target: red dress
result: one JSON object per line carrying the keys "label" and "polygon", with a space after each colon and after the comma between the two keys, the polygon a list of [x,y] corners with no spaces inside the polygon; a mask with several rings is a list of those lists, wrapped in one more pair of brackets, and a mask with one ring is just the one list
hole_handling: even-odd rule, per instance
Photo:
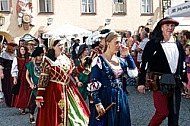
{"label": "red dress", "polygon": [[55,62],[50,60],[49,58],[45,57],[44,60],[41,65],[42,66],[41,73],[39,80],[37,93],[36,100],[43,102],[43,103],[42,107],[38,109],[37,119],[36,126],[76,126],[74,125],[81,126],[87,126],[90,114],[89,110],[86,104],[76,86],[75,86],[71,76],[75,76],[75,74],[79,74],[84,68],[80,68],[79,69],[80,65],[73,71],[72,66],[73,65],[69,64],[69,60],[68,58],[64,56],[59,56]]}
{"label": "red dress", "polygon": [[[18,68],[19,72],[18,73],[18,79],[20,76],[20,87],[19,94],[17,95],[13,95],[12,104],[12,106],[17,108],[26,109],[28,107],[30,106],[27,106],[29,97],[30,95],[31,89],[28,83],[27,84],[26,75],[26,64],[31,60],[27,59],[26,58],[26,62],[24,59],[17,58]],[[22,74],[21,72],[22,68],[23,68]],[[23,66],[24,64],[24,68]],[[22,75],[20,75],[21,73]]]}

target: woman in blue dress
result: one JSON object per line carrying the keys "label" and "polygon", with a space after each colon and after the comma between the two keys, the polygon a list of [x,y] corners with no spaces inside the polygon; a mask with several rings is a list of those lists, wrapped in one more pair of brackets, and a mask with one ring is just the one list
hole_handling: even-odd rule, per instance
{"label": "woman in blue dress", "polygon": [[[125,91],[126,91],[126,88],[124,88],[122,82],[122,78],[124,74],[127,74],[127,67],[130,69],[134,69],[134,71],[136,67],[134,62],[132,58],[129,54],[129,52],[128,48],[122,45],[121,42],[121,37],[118,33],[114,32],[111,32],[106,36],[105,41],[105,48],[103,54],[100,55],[93,59],[91,73],[91,83],[89,84],[88,85],[87,89],[92,92],[93,106],[92,106],[90,119],[89,126],[131,126],[130,114],[127,95]],[[120,59],[116,54],[119,50],[124,57],[125,60]],[[96,116],[100,115],[98,118]],[[110,107],[109,109],[107,110],[108,107]],[[110,106],[112,104],[111,108]]]}

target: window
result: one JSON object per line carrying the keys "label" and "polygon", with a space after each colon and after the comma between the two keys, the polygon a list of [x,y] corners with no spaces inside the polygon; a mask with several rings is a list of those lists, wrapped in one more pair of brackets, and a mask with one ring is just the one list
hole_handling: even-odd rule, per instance
{"label": "window", "polygon": [[141,7],[141,13],[148,14],[152,13],[152,0],[142,0]]}
{"label": "window", "polygon": [[125,11],[125,0],[114,0],[114,13],[124,13]]}
{"label": "window", "polygon": [[9,0],[0,0],[0,11],[3,11],[1,12],[5,11],[9,11]]}
{"label": "window", "polygon": [[94,10],[95,6],[95,2],[94,1],[96,0],[82,0],[82,13],[95,13],[95,8]]}
{"label": "window", "polygon": [[39,11],[42,12],[53,12],[52,7],[52,0],[39,0]]}

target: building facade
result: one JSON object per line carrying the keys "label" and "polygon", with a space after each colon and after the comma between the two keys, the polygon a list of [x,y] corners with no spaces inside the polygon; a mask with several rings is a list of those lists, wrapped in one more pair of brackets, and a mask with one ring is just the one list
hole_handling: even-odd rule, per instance
{"label": "building facade", "polygon": [[[163,17],[163,6],[167,7],[182,3],[185,1],[183,0],[0,0],[1,5],[0,10],[0,17],[4,17],[5,21],[1,26],[1,31],[6,32],[12,36],[16,43],[24,34],[30,34],[37,38],[41,36],[44,33],[50,30],[58,27],[66,23],[81,27],[93,31],[103,28],[110,28],[120,32],[128,30],[135,32],[139,26],[143,25],[152,28],[157,21]],[[25,11],[29,10],[30,14],[26,15],[22,11],[23,7]],[[22,21],[22,25],[19,25],[19,21]],[[31,19],[32,21],[33,24],[31,24]]]}

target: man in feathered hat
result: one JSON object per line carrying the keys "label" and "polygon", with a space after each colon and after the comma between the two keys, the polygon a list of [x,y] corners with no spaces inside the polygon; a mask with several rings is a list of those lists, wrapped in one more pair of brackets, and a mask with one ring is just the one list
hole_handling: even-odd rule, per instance
{"label": "man in feathered hat", "polygon": [[[183,63],[185,60],[185,56],[183,48],[180,43],[173,34],[175,27],[179,25],[179,22],[169,17],[167,17],[160,20],[157,25],[153,31],[153,36],[151,40],[147,43],[144,49],[142,57],[142,62],[139,75],[138,88],[139,93],[145,93],[145,83],[151,80],[148,86],[153,90],[153,94],[154,106],[156,110],[155,113],[149,123],[149,126],[159,126],[166,117],[168,117],[168,126],[178,126],[180,104],[181,98],[181,89],[182,81],[180,78],[183,72]],[[147,69],[151,72],[151,77],[146,79],[146,75]]]}

